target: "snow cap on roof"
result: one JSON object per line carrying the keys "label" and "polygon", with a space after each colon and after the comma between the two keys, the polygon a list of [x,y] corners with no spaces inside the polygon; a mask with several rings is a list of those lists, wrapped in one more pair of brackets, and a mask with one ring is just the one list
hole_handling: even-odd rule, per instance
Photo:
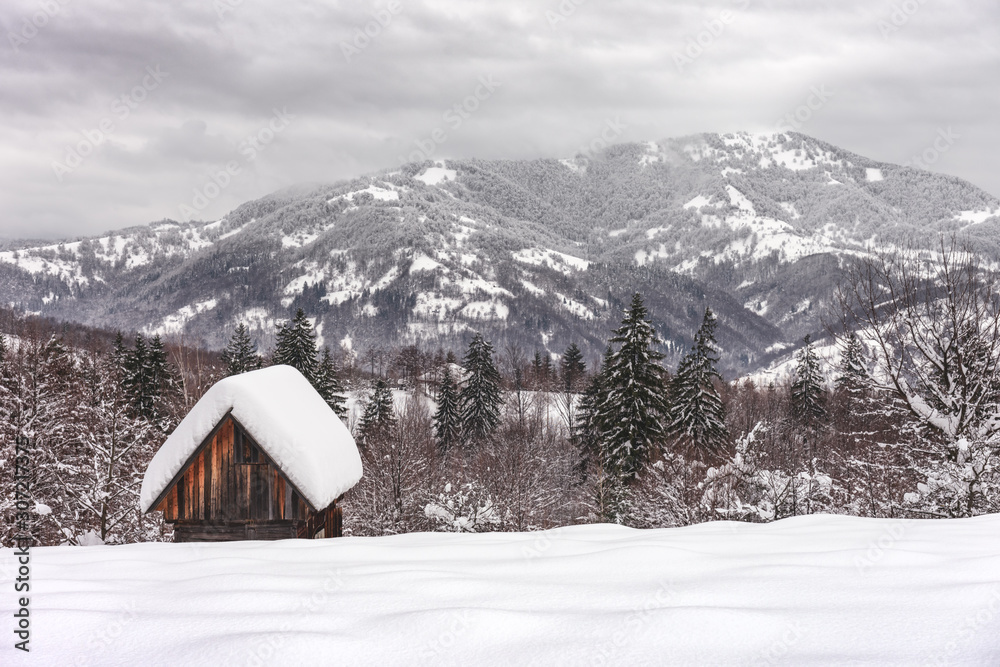
{"label": "snow cap on roof", "polygon": [[149,511],[153,503],[167,487],[206,438],[229,411],[315,509],[322,510],[362,478],[362,463],[356,444],[348,429],[299,371],[289,366],[280,365],[225,378],[211,387],[170,435],[149,464],[141,487],[140,505],[143,512]]}

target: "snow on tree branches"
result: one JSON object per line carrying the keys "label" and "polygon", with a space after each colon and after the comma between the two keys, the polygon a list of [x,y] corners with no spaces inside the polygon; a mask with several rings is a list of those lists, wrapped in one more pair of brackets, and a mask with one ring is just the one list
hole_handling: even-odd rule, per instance
{"label": "snow on tree branches", "polygon": [[225,349],[222,354],[222,360],[226,367],[227,375],[231,376],[263,368],[263,360],[257,352],[257,346],[251,339],[247,327],[241,322],[236,328]]}
{"label": "snow on tree branches", "polygon": [[664,356],[654,348],[660,341],[651,323],[640,295],[636,293],[611,341],[619,346],[611,355],[601,381],[602,387],[596,408],[596,423],[600,432],[599,439],[604,463],[626,482],[632,480],[658,447],[664,443],[666,436],[664,421],[669,412],[666,391],[667,373],[660,363]]}
{"label": "snow on tree branches", "polygon": [[691,351],[682,359],[671,385],[671,416],[668,429],[675,442],[683,449],[696,451],[710,455],[720,455],[725,449],[728,443],[724,406],[716,382],[721,383],[722,379],[716,368],[719,349],[714,336],[717,320],[711,309],[706,309],[702,323],[696,335]]}
{"label": "snow on tree branches", "polygon": [[493,346],[477,332],[471,341],[463,363],[467,375],[465,384],[459,395],[462,413],[462,431],[468,443],[473,444],[480,442],[494,432],[500,422],[500,409],[502,405],[502,399],[500,387],[500,374],[493,360]]}

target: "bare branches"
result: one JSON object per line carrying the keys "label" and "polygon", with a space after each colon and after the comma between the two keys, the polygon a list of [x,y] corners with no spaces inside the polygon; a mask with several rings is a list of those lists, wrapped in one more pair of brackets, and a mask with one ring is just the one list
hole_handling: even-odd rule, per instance
{"label": "bare branches", "polygon": [[881,248],[859,259],[850,267],[837,295],[841,313],[841,332],[857,330],[874,359],[873,377],[878,387],[896,395],[919,422],[953,440],[962,437],[990,439],[1000,431],[996,402],[1000,391],[1000,304],[995,273],[983,266],[977,254],[953,240],[942,240],[939,250],[933,253]]}

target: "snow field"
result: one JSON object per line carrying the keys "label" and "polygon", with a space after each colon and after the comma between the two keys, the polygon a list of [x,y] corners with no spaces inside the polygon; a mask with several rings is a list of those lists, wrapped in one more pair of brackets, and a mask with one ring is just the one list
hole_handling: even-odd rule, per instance
{"label": "snow field", "polygon": [[[454,534],[426,533],[377,538],[213,544],[144,544],[114,547],[51,547],[32,549],[32,654],[21,654],[6,641],[0,649],[0,664],[267,665],[345,664],[430,665],[661,665],[665,664],[834,665],[999,664],[1000,652],[1000,517],[926,521],[878,520],[816,515],[760,525],[719,522],[677,529],[642,531],[607,525],[576,526],[535,533]],[[0,551],[0,570],[8,587],[15,557],[10,549]],[[2,596],[2,614],[9,615],[14,596]]]}
{"label": "snow field", "polygon": [[514,260],[520,262],[536,266],[543,266],[560,272],[569,276],[573,271],[586,271],[590,265],[589,261],[549,249],[537,248],[529,248],[513,252],[512,255]]}

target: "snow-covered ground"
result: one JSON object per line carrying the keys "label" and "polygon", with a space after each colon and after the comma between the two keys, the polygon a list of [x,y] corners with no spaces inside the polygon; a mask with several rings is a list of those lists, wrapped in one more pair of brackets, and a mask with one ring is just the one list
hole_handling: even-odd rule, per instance
{"label": "snow-covered ground", "polygon": [[810,515],[763,525],[716,523],[646,532],[608,525],[570,527],[542,533],[457,535],[425,534],[337,540],[37,548],[31,551],[31,655],[13,649],[9,627],[14,600],[12,551],[1,551],[2,587],[0,614],[8,620],[0,664],[95,665],[527,664],[552,665],[769,664],[846,665],[1000,665],[1000,515],[965,520],[905,521]]}

